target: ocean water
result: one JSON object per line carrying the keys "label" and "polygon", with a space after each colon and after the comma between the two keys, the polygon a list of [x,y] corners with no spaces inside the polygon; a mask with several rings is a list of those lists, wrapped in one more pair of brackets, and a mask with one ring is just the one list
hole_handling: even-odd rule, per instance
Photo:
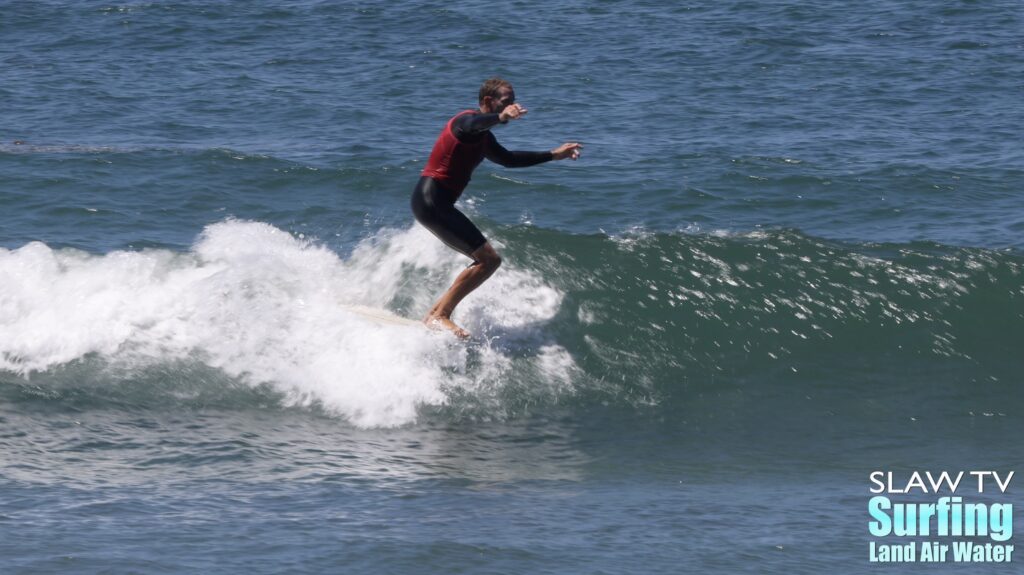
{"label": "ocean water", "polygon": [[[1019,2],[657,2],[613,0],[534,2],[77,2],[0,0],[0,572],[14,573],[870,573],[888,568],[921,573],[1015,573],[1015,563],[878,565],[869,561],[869,542],[906,543],[869,534],[870,472],[893,472],[899,487],[913,471],[1024,471],[1024,239],[1024,146],[1024,13]],[[418,319],[468,262],[414,223],[407,202],[438,130],[458,110],[474,107],[478,85],[493,74],[509,78],[530,114],[494,131],[506,148],[536,150],[580,140],[583,157],[515,171],[483,163],[460,203],[505,257],[502,269],[458,308],[455,318],[475,334],[469,345],[426,330],[368,324],[343,308],[358,303]],[[967,500],[1024,505],[1012,482],[1007,491],[957,492]]]}

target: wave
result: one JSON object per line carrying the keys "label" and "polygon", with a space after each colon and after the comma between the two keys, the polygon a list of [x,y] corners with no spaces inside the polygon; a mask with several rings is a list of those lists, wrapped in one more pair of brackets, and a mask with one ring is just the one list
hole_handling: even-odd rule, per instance
{"label": "wave", "polygon": [[[1024,289],[1021,285],[1024,260],[1018,251],[957,248],[928,243],[852,245],[815,239],[789,229],[737,234],[633,233],[615,239],[600,236],[545,238],[538,232],[522,229],[510,235],[509,243],[527,258],[532,254],[549,252],[541,275],[561,278],[553,283],[567,292],[565,307],[575,308],[581,345],[598,353],[611,351],[638,370],[654,357],[652,378],[670,368],[708,373],[746,366],[757,370],[774,364],[805,365],[826,354],[867,358],[893,354],[909,357],[954,358],[979,364],[1013,362],[1015,346],[1024,325]],[[557,253],[544,246],[562,245]]]}
{"label": "wave", "polygon": [[[209,226],[187,254],[164,250],[118,251],[99,256],[68,249],[55,250],[37,241],[16,250],[0,250],[0,270],[9,280],[0,289],[0,371],[25,377],[31,385],[59,385],[69,377],[54,375],[74,363],[83,381],[96,369],[82,366],[98,362],[110,368],[101,371],[119,385],[165,364],[205,365],[252,389],[271,388],[282,405],[316,405],[364,426],[397,425],[414,420],[419,405],[445,405],[447,388],[475,389],[481,397],[512,368],[522,373],[539,372],[558,378],[568,359],[556,346],[542,344],[513,366],[506,352],[488,346],[472,352],[449,336],[415,328],[378,326],[345,311],[343,303],[390,308],[404,314],[421,313],[464,264],[420,230],[401,232],[385,231],[356,248],[347,260],[330,250],[262,223],[229,221]],[[561,295],[525,271],[511,270],[495,280],[489,294],[467,305],[464,321],[471,330],[486,332],[492,325],[514,330],[552,317]],[[181,369],[169,384],[172,393],[180,392],[194,373]]]}
{"label": "wave", "polygon": [[819,381],[798,383],[809,387],[856,372],[907,379],[908,370],[958,369],[964,381],[1011,379],[1019,366],[1015,346],[1024,330],[1024,260],[1019,253],[923,244],[845,244],[814,239],[788,229],[740,234],[632,233],[617,237],[572,235],[525,226],[498,229],[493,235],[507,262],[495,277],[462,304],[455,317],[477,336],[472,346],[424,329],[370,324],[344,310],[345,303],[387,308],[411,318],[420,316],[467,262],[418,228],[380,230],[343,257],[327,247],[264,223],[230,220],[206,227],[188,252],[155,249],[94,254],[35,243],[0,252],[0,273],[8,279],[0,288],[0,398],[98,403],[299,407],[318,409],[364,427],[406,425],[428,412],[500,419],[537,405],[584,404],[669,405],[690,401],[703,391],[784,382],[812,373]]}

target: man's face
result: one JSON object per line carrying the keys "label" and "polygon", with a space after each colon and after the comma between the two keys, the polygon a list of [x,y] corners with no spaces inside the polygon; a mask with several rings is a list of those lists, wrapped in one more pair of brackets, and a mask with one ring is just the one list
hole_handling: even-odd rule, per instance
{"label": "man's face", "polygon": [[502,86],[499,90],[497,97],[491,99],[492,112],[499,113],[499,114],[508,106],[515,102],[515,94],[513,89],[509,86]]}

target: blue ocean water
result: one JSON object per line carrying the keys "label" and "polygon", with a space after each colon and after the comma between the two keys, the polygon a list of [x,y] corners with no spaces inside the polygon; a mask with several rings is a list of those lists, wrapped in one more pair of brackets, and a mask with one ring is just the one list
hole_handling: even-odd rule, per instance
{"label": "blue ocean water", "polygon": [[[870,472],[1021,470],[1024,405],[1019,348],[1024,341],[1023,105],[1024,15],[1019,2],[764,2],[670,3],[635,1],[485,2],[63,2],[0,2],[0,559],[3,573],[680,573],[864,573],[887,567],[868,562]],[[454,316],[477,336],[469,346],[429,332],[369,324],[344,309],[356,303],[419,318],[467,262],[413,223],[408,197],[440,128],[458,110],[474,107],[478,85],[494,74],[510,79],[529,115],[494,132],[509,149],[544,150],[568,140],[585,144],[582,158],[514,171],[483,163],[460,203],[505,257],[500,270]],[[899,565],[911,573],[1014,572],[1013,563]],[[1013,486],[973,499],[1022,504]]]}

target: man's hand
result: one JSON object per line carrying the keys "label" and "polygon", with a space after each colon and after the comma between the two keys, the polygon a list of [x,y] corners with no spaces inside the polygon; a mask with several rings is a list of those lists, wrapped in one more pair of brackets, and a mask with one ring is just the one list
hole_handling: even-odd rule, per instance
{"label": "man's hand", "polygon": [[560,146],[552,150],[551,151],[554,160],[560,160],[568,158],[575,160],[579,158],[581,151],[583,147],[582,144],[576,143],[565,143]]}
{"label": "man's hand", "polygon": [[500,122],[505,123],[512,119],[517,119],[526,114],[529,111],[516,102],[505,107],[503,111],[499,115]]}

